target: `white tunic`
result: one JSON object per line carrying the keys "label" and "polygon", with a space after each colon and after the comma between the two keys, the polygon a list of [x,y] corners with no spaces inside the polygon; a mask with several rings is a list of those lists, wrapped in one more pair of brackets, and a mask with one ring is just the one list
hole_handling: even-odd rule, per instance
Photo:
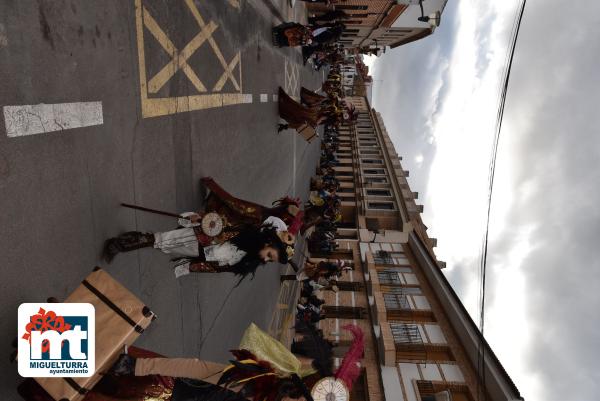
{"label": "white tunic", "polygon": [[[199,247],[197,238],[193,228],[194,227],[199,225],[199,223],[193,223],[187,219],[180,218],[178,222],[183,228],[165,232],[161,232],[155,233],[155,239],[154,248],[159,249],[165,253],[188,257],[195,257],[199,256]],[[192,212],[182,213],[184,218],[195,214]]]}

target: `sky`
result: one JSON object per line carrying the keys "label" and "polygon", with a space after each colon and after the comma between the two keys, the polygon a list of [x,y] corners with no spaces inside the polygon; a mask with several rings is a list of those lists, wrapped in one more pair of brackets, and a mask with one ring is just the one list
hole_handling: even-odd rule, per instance
{"label": "sky", "polygon": [[[594,401],[600,399],[600,370],[595,362],[600,355],[600,168],[600,3],[592,1],[528,0],[515,55],[498,152],[490,224],[487,277],[485,336],[526,400],[565,401]],[[388,51],[376,60],[369,60],[374,81],[373,106],[381,114],[406,170],[410,171],[409,181],[424,207],[424,218],[430,237],[438,238],[437,256],[448,264],[445,273],[478,323],[479,257],[487,207],[488,175],[501,80],[519,0],[449,0],[440,26],[431,37]]]}

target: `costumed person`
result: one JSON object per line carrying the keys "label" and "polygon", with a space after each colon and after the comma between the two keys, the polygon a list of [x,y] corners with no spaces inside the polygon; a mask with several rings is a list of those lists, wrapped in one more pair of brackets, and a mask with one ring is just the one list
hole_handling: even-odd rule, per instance
{"label": "costumed person", "polygon": [[278,100],[279,116],[287,122],[278,126],[278,132],[291,128],[296,130],[309,144],[311,140],[319,136],[314,129],[326,118],[322,116],[318,107],[307,107],[297,102],[293,99],[280,87],[278,93]]}
{"label": "costumed person", "polygon": [[342,327],[352,333],[354,340],[337,371],[332,375],[333,358],[330,347],[306,347],[307,353],[311,356],[299,358],[293,354],[282,344],[261,330],[252,323],[244,334],[238,350],[232,351],[234,358],[228,366],[196,359],[176,358],[133,358],[128,355],[122,355],[113,368],[112,374],[141,376],[154,375],[176,377],[173,400],[179,391],[187,393],[189,399],[232,400],[241,400],[245,398],[255,401],[278,401],[284,398],[299,399],[303,396],[306,401],[313,401],[313,393],[332,394],[326,398],[332,401],[347,400],[353,383],[360,374],[359,362],[362,357],[364,349],[364,335],[361,329],[353,325]]}
{"label": "costumed person", "polygon": [[320,95],[304,87],[301,87],[301,103],[310,107],[313,106],[318,106],[322,104],[329,99],[325,96]]}
{"label": "costumed person", "polygon": [[308,16],[308,23],[314,26],[320,24],[318,23],[323,22],[326,24],[337,20],[348,19],[352,17],[342,10],[332,10],[334,11],[329,11],[323,14],[315,16]]}
{"label": "costumed person", "polygon": [[323,45],[332,43],[338,40],[341,36],[343,32],[346,28],[344,24],[340,22],[336,22],[330,26],[326,26],[315,28],[317,29],[312,30],[312,43]]}
{"label": "costumed person", "polygon": [[147,247],[153,247],[178,258],[175,268],[176,277],[192,272],[209,273],[230,272],[245,278],[249,273],[253,275],[258,267],[272,261],[285,264],[293,253],[295,237],[287,231],[287,225],[279,218],[270,216],[259,226],[245,224],[237,227],[228,227],[216,236],[209,236],[211,228],[206,228],[198,213],[184,213],[179,220],[180,228],[171,231],[154,233],[128,232],[106,241],[104,253],[107,260],[112,260],[118,253],[131,251]]}
{"label": "costumed person", "polygon": [[287,22],[272,28],[273,44],[279,47],[287,47],[304,46],[312,43],[312,39],[313,37],[311,29],[298,23],[292,22]]}
{"label": "costumed person", "polygon": [[[176,378],[156,375],[140,377],[130,376],[117,376],[109,374],[105,374],[102,378],[85,396],[82,401],[178,401],[182,399],[173,398],[176,382]],[[27,378],[17,387],[17,391],[22,398],[27,401],[55,401],[33,378]],[[129,355],[136,358],[161,358],[159,354],[132,346],[128,350]]]}
{"label": "costumed person", "polygon": [[289,232],[296,235],[302,225],[303,213],[299,208],[301,204],[299,199],[293,199],[289,197],[283,197],[274,202],[271,208],[235,197],[229,193],[218,184],[210,177],[205,177],[201,179],[202,184],[210,191],[206,199],[204,212],[215,212],[226,217],[228,222],[233,225],[244,224],[261,224],[267,217],[272,216],[278,217],[286,223]]}
{"label": "costumed person", "polygon": [[294,280],[303,281],[308,279],[317,282],[322,278],[329,280],[333,278],[338,278],[346,271],[353,270],[353,268],[346,265],[346,262],[342,260],[338,260],[335,262],[324,261],[312,262],[308,259],[305,263],[304,268],[299,271],[297,275],[282,275],[280,278],[281,281]]}

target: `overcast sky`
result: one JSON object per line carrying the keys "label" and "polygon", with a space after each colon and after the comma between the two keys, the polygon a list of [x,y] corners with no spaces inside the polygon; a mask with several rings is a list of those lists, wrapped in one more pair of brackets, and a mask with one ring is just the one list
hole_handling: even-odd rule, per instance
{"label": "overcast sky", "polygon": [[[527,401],[594,401],[600,399],[600,370],[595,362],[600,356],[600,174],[600,3],[593,1],[528,0],[513,66],[497,162],[490,232],[486,318],[486,337]],[[478,316],[478,256],[483,232],[489,164],[501,75],[519,0],[450,0],[444,13],[441,27],[429,38],[389,51],[374,62],[374,107],[380,111],[409,175],[411,185],[425,207],[424,217],[430,236],[438,238],[437,255],[448,263],[446,273],[473,316]]]}

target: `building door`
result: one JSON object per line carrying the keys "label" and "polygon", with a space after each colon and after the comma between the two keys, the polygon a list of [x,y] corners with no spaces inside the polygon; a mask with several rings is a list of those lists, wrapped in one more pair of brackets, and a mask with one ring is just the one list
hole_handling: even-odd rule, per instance
{"label": "building door", "polygon": [[369,400],[367,380],[366,370],[363,368],[360,376],[356,380],[352,388],[350,396],[350,400],[355,401],[367,401]]}
{"label": "building door", "polygon": [[367,316],[367,312],[366,308],[362,307],[342,306],[335,306],[325,305],[322,307],[325,312],[326,318],[351,319],[365,319]]}
{"label": "building door", "polygon": [[359,291],[363,291],[365,287],[363,282],[337,281],[336,285],[340,291],[352,291],[356,292]]}

